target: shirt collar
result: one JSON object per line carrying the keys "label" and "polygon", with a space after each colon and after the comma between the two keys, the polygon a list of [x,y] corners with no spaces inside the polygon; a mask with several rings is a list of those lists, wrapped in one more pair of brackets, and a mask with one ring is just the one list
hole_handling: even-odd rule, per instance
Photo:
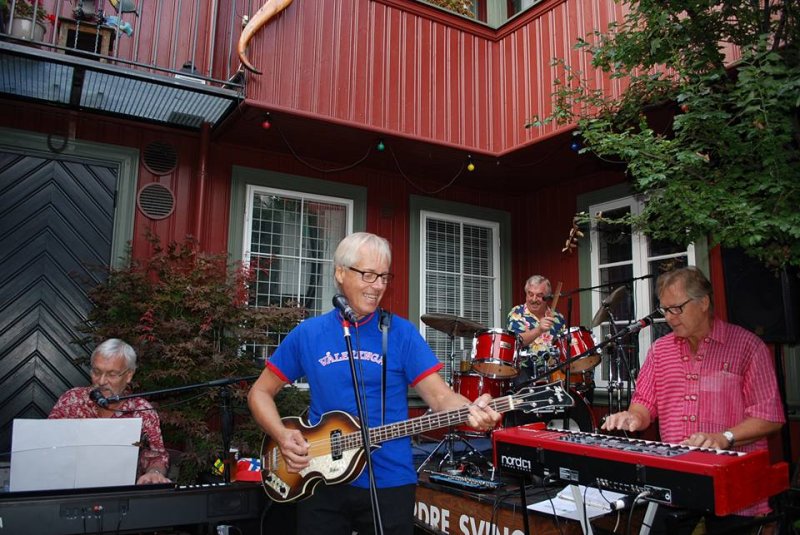
{"label": "shirt collar", "polygon": [[[711,321],[711,326],[709,331],[700,342],[708,340],[712,341],[716,343],[724,344],[727,338],[726,333],[727,328],[726,323],[712,316]],[[688,340],[684,337],[675,336],[673,341],[677,344],[682,344]]]}

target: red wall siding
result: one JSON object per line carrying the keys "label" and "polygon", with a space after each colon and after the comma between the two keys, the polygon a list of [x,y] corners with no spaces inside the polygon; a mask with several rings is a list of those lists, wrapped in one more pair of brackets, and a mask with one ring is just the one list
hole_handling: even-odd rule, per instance
{"label": "red wall siding", "polygon": [[[275,109],[292,110],[358,126],[494,154],[510,151],[552,133],[555,128],[525,129],[524,123],[535,115],[549,114],[553,82],[560,74],[550,65],[553,57],[567,58],[570,63],[585,67],[585,55],[572,49],[575,40],[619,17],[619,8],[616,3],[575,0],[551,3],[552,8],[527,13],[529,22],[501,35],[469,22],[446,24],[420,14],[418,5],[413,13],[378,0],[318,0],[314,2],[295,2],[254,36],[248,56],[265,74],[249,77],[248,98]],[[612,88],[610,80],[599,76],[594,79],[600,85]]]}
{"label": "red wall siding", "polygon": [[[367,188],[367,230],[385,236],[393,245],[393,264],[398,276],[387,297],[387,305],[401,314],[408,310],[408,273],[410,236],[409,201],[411,195],[420,195],[420,189],[433,190],[442,185],[432,179],[415,179],[416,188],[399,175],[358,168],[329,177],[311,171],[289,155],[241,148],[212,141],[208,156],[206,193],[200,228],[201,247],[207,251],[227,252],[231,173],[234,165],[349,183]],[[515,300],[521,299],[523,283],[530,274],[543,273],[555,283],[563,280],[565,288],[578,287],[577,255],[562,256],[561,248],[569,230],[575,209],[575,196],[588,188],[600,188],[619,180],[622,176],[610,175],[557,184],[529,193],[501,187],[480,191],[456,184],[434,196],[440,199],[507,211],[511,218],[512,278],[510,282]],[[151,254],[151,247],[143,238],[146,228],[160,236],[163,242],[182,239],[195,231],[196,206],[202,145],[200,135],[168,130],[85,114],[74,114],[34,106],[25,114],[15,113],[11,103],[0,103],[0,112],[7,118],[6,127],[60,133],[73,120],[76,139],[134,147],[140,151],[152,141],[164,140],[176,147],[180,164],[174,172],[157,177],[140,164],[137,190],[147,183],[158,182],[172,189],[176,200],[175,212],[164,220],[152,221],[136,210],[133,249],[134,257],[143,258]]]}

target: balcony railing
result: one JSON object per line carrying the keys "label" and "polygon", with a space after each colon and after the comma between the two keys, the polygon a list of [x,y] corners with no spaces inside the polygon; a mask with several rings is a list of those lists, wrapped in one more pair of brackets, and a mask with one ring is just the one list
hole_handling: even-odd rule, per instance
{"label": "balcony railing", "polygon": [[[245,0],[9,0],[0,30],[0,93],[15,97],[79,107],[155,123],[194,129],[204,123],[219,124],[243,97],[244,87],[236,47],[243,20],[253,3]],[[36,11],[40,19],[34,24],[30,19]]]}

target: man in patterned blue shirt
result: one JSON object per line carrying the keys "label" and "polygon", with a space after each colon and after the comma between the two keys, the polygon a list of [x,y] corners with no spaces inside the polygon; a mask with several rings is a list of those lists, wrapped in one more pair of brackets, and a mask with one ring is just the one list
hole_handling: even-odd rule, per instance
{"label": "man in patterned blue shirt", "polygon": [[507,330],[517,333],[520,343],[520,363],[522,367],[519,375],[514,382],[515,386],[522,386],[548,365],[552,366],[558,358],[558,348],[554,347],[557,336],[565,332],[565,320],[563,316],[549,307],[548,303],[552,296],[552,290],[550,280],[540,275],[533,275],[526,281],[525,288],[526,301],[516,306],[507,315]]}

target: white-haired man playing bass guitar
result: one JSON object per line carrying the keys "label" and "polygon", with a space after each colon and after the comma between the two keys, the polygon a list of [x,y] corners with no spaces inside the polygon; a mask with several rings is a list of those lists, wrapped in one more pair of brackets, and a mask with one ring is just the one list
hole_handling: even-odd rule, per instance
{"label": "white-haired man playing bass guitar", "polygon": [[[358,416],[349,360],[343,334],[343,322],[351,328],[356,372],[362,394],[366,396],[367,415],[370,428],[408,419],[407,388],[412,385],[434,412],[463,408],[466,421],[474,429],[485,432],[495,427],[501,416],[490,406],[491,398],[487,393],[473,402],[454,392],[437,373],[441,365],[414,325],[402,318],[386,314],[378,307],[392,277],[390,245],[385,239],[369,233],[353,233],[340,242],[334,254],[335,282],[355,316],[355,325],[347,321],[337,309],[303,322],[285,338],[250,391],[249,406],[255,419],[278,446],[264,460],[273,471],[265,481],[277,494],[291,500],[294,492],[305,499],[297,505],[297,532],[305,534],[374,534],[368,475],[362,463],[355,470],[344,469],[341,476],[325,483],[344,481],[347,485],[318,484],[310,489],[302,474],[315,471],[335,472],[350,460],[345,452],[347,437],[338,437],[341,428],[350,424],[346,415],[318,433],[319,439],[295,425],[287,426],[278,413],[274,398],[283,386],[302,377],[307,377],[311,393],[309,423],[323,427],[330,424],[322,417],[331,410]],[[417,475],[413,465],[410,439],[406,437],[385,441],[371,456],[384,534],[413,534],[413,510]],[[381,326],[389,323],[386,356]]]}

